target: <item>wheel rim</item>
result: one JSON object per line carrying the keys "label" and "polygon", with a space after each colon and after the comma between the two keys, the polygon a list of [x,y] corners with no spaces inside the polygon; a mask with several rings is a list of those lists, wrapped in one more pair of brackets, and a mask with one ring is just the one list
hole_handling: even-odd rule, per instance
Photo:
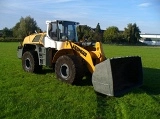
{"label": "wheel rim", "polygon": [[25,61],[25,65],[27,69],[29,69],[31,65],[30,63],[30,59],[28,57]]}
{"label": "wheel rim", "polygon": [[69,68],[67,64],[63,64],[60,69],[60,73],[62,77],[63,77],[66,81],[69,76]]}

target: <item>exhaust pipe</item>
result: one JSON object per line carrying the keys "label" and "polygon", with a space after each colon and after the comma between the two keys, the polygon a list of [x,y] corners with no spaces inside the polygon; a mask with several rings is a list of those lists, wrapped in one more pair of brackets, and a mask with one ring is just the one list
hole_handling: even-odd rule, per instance
{"label": "exhaust pipe", "polygon": [[136,87],[138,87],[142,86],[143,80],[143,76],[141,58],[138,56],[131,56],[133,57],[128,57],[114,58],[108,59],[100,63],[95,66],[95,71],[93,72],[92,79],[92,83],[95,91],[109,96],[116,96],[121,95],[127,92]]}

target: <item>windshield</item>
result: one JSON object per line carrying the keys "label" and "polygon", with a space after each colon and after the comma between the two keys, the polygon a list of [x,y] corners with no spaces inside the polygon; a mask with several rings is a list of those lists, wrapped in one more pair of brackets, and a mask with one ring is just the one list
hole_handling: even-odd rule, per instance
{"label": "windshield", "polygon": [[76,42],[78,41],[76,30],[76,23],[74,22],[64,21],[60,21],[58,24],[59,32],[59,36],[60,40],[65,40],[66,39]]}

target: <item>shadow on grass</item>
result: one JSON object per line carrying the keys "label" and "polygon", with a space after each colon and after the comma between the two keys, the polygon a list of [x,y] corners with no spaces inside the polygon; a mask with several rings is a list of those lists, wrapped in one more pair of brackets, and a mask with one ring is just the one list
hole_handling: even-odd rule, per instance
{"label": "shadow on grass", "polygon": [[[144,86],[140,87],[140,89],[148,94],[152,95],[156,95],[160,94],[160,69],[147,68],[143,68],[143,85]],[[86,77],[81,81],[82,82],[76,85],[78,86],[92,86],[92,76],[90,75]],[[44,75],[48,73],[54,73],[54,70],[48,68],[47,70],[46,68],[44,69],[39,73],[37,74]],[[135,93],[138,93],[136,90]],[[140,91],[139,93],[141,93]]]}
{"label": "shadow on grass", "polygon": [[96,116],[97,119],[101,119],[105,118],[106,112],[106,110],[107,102],[105,101],[109,100],[110,97],[107,96],[99,93],[96,93],[97,103]]}
{"label": "shadow on grass", "polygon": [[78,86],[92,86],[92,76],[86,76],[86,78],[85,76],[79,84],[75,84]]}
{"label": "shadow on grass", "polygon": [[160,69],[147,68],[143,68],[143,73],[144,79],[143,77],[144,81],[143,86],[141,88],[142,90],[151,95],[156,95],[160,94]]}
{"label": "shadow on grass", "polygon": [[42,75],[51,74],[49,73],[54,73],[54,70],[50,68],[45,69],[47,68],[41,70],[37,72],[35,73],[37,74]]}
{"label": "shadow on grass", "polygon": [[[142,88],[141,86],[138,90],[134,90],[131,92],[137,94],[148,93],[146,94],[151,95],[152,98],[158,102],[159,102],[159,99],[154,95],[159,95],[160,93],[160,69],[147,68],[143,68],[143,78],[144,82]],[[97,119],[101,119],[105,118],[106,114],[106,112],[109,113],[114,111],[114,106],[111,108],[113,109],[107,110],[109,105],[107,102],[107,101],[112,100],[114,100],[114,99],[114,97],[110,97],[99,93],[96,93],[97,106],[96,111],[96,117]],[[82,80],[82,82],[77,86],[92,86],[92,84],[91,77],[87,77]],[[42,75],[44,74],[51,73],[55,72],[51,69],[43,69],[43,71]],[[124,95],[122,95],[117,97],[122,97],[126,94],[122,94]],[[113,101],[113,103],[114,105],[114,101]]]}

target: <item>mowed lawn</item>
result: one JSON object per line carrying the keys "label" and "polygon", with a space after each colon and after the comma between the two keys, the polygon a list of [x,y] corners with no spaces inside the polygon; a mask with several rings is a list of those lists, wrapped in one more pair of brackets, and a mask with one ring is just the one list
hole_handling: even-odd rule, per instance
{"label": "mowed lawn", "polygon": [[41,74],[34,74],[23,72],[21,64],[21,60],[17,58],[16,54],[18,43],[2,43],[1,41],[0,46],[0,119],[6,118],[9,119],[50,119],[160,119],[160,47],[140,46],[125,46],[107,45],[103,45],[106,57],[116,57],[136,55],[141,56],[143,65],[144,80],[144,84],[141,88],[137,88],[121,97],[111,97],[100,95],[98,95],[94,92],[93,87],[89,81],[84,80],[83,85],[79,86],[68,85],[57,80],[53,71],[45,67],[43,69],[44,72]]}

